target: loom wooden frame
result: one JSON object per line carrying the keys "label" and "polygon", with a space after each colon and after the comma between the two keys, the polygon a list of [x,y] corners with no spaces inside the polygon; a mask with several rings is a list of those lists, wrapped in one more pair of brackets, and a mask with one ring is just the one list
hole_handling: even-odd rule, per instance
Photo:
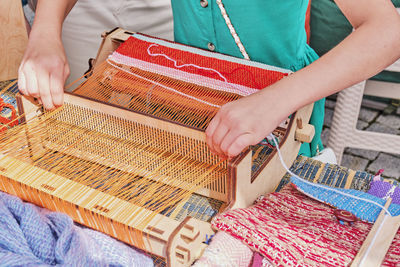
{"label": "loom wooden frame", "polygon": [[[119,213],[134,212],[146,212],[145,209],[112,197],[68,180],[64,178],[21,162],[21,168],[32,168],[38,177],[47,177],[47,179],[29,179],[16,175],[17,170],[8,170],[6,166],[0,166],[0,174],[2,178],[0,189],[18,196],[25,200],[49,209],[68,213],[75,221],[104,232],[132,245],[133,243],[129,235],[137,230],[130,226],[120,218]],[[205,245],[203,243],[205,236],[213,233],[210,224],[189,217],[180,223],[163,215],[157,215],[149,224],[143,232],[145,240],[145,250],[155,255],[166,258],[169,266],[186,266],[195,260],[200,254]],[[251,205],[257,196],[271,192],[275,189],[285,172],[275,150],[255,176],[251,176],[251,152],[248,148],[237,157],[229,161],[228,168],[227,191],[225,200],[227,209],[245,207]],[[118,114],[125,118],[129,117],[133,120],[140,120],[145,123],[166,131],[170,131],[201,140],[205,140],[204,132],[163,120],[130,111],[110,104],[88,99],[72,94],[66,93],[64,102],[91,108],[112,115]],[[296,122],[300,121],[307,122],[311,114],[312,104],[293,114],[285,136],[281,143],[281,150],[287,165],[290,166],[296,157],[301,144],[296,138],[301,140],[305,134]],[[95,63],[95,67],[111,53],[130,34],[121,29],[116,29],[105,35]],[[18,96],[18,106],[21,114],[25,114],[27,126],[40,109],[34,99]],[[84,203],[80,200],[65,197],[66,192],[78,187],[82,190],[92,192],[92,198]],[[199,193],[213,197],[205,191]],[[71,213],[71,208],[77,211]],[[8,157],[0,154],[1,158]],[[109,214],[115,214],[114,218]]]}

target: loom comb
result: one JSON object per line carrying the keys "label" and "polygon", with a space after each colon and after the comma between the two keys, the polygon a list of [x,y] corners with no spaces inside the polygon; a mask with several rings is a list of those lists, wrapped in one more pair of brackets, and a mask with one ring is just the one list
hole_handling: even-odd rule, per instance
{"label": "loom comb", "polygon": [[[221,85],[221,80],[196,73],[183,73],[172,70],[177,76],[160,73],[164,68],[151,61],[129,59],[128,65],[121,64],[108,55],[114,51],[135,50],[129,43],[135,38],[157,44],[156,50],[170,48],[178,54],[184,54],[188,51],[205,64],[202,57],[219,59],[218,64],[238,63],[247,66],[252,63],[142,35],[115,29],[106,34],[89,78],[81,83],[72,93],[66,93],[63,107],[51,112],[43,111],[34,98],[17,96],[21,125],[8,130],[1,136],[0,159],[1,190],[18,196],[24,200],[49,209],[66,213],[77,222],[105,233],[166,260],[168,266],[188,266],[198,257],[208,236],[214,234],[209,223],[189,216],[179,221],[174,217],[190,196],[194,194],[209,200],[222,202],[221,210],[250,206],[259,195],[271,192],[275,189],[285,172],[273,147],[268,155],[260,156],[264,147],[256,146],[246,149],[238,156],[228,161],[223,161],[209,151],[205,141],[205,129],[209,121],[218,109],[209,103],[221,105],[242,96],[234,92],[240,85],[228,85],[229,92],[213,88]],[[309,105],[296,112],[282,125],[275,130],[284,157],[289,167],[296,157],[302,142],[311,140],[314,131],[307,125],[313,107]],[[273,69],[279,75],[287,75],[289,71]],[[141,69],[129,64],[133,62],[144,64]],[[255,160],[260,168],[251,170]],[[257,72],[265,66],[257,63]],[[132,73],[145,78],[132,78]],[[110,55],[118,55],[121,60],[127,59],[119,54]]]}

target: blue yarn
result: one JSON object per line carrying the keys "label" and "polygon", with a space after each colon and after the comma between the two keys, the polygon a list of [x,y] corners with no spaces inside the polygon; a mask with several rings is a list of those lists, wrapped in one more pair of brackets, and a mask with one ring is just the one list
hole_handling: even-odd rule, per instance
{"label": "blue yarn", "polygon": [[[310,197],[340,209],[346,210],[354,214],[357,218],[371,223],[375,222],[382,209],[378,206],[364,200],[355,199],[336,192],[337,191],[352,195],[361,198],[369,200],[384,206],[387,200],[385,200],[364,192],[356,190],[336,188],[334,189],[328,186],[322,185],[314,185],[306,182],[296,177],[292,176],[290,180],[297,188],[297,189]],[[400,215],[400,205],[395,204],[391,204],[388,209],[392,216],[396,216]]]}
{"label": "blue yarn", "polygon": [[0,266],[98,266],[153,266],[152,259],[101,233],[74,225],[72,220],[65,214],[57,213],[42,209],[34,205],[22,202],[19,198],[0,192]]}

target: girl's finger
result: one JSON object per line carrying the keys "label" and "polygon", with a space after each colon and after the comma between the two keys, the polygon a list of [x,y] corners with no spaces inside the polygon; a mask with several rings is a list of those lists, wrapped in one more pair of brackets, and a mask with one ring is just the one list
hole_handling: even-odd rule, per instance
{"label": "girl's finger", "polygon": [[220,122],[219,113],[217,113],[217,115],[212,119],[205,132],[206,136],[206,141],[210,149],[211,150],[217,152],[214,148],[213,143],[213,139],[212,141],[213,135]]}
{"label": "girl's finger", "polygon": [[43,105],[45,109],[49,109],[50,110],[55,108],[52,98],[50,90],[50,79],[49,74],[43,71],[43,72],[38,73],[38,82],[40,97]]}
{"label": "girl's finger", "polygon": [[236,139],[240,136],[244,134],[248,134],[237,130],[230,130],[225,136],[220,145],[220,149],[224,155],[228,155],[228,150]]}
{"label": "girl's finger", "polygon": [[24,68],[23,73],[26,79],[26,90],[28,95],[38,98],[40,96],[38,86],[37,75],[33,69],[28,67],[26,68]]}
{"label": "girl's finger", "polygon": [[26,89],[26,79],[24,74],[22,70],[20,69],[19,68],[18,75],[18,88],[21,94],[25,95],[29,94],[28,93]]}
{"label": "girl's finger", "polygon": [[234,157],[241,153],[245,148],[253,144],[251,134],[246,133],[241,135],[234,140],[230,146],[227,151],[227,156],[231,158],[232,157]]}
{"label": "girl's finger", "polygon": [[217,127],[214,132],[211,138],[212,140],[213,147],[216,152],[218,152],[218,154],[224,154],[224,153],[221,149],[220,145],[221,143],[224,139],[226,135],[229,131],[229,129],[226,124],[221,122]]}
{"label": "girl's finger", "polygon": [[52,100],[54,106],[57,107],[62,105],[63,104],[64,86],[64,77],[63,72],[65,71],[53,71],[50,75],[50,93]]}

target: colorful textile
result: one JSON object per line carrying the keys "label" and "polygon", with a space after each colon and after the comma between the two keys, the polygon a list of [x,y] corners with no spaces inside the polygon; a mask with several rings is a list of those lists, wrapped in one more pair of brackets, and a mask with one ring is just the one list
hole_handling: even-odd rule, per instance
{"label": "colorful textile", "polygon": [[8,128],[6,127],[11,127],[16,125],[19,123],[17,117],[17,105],[15,95],[18,91],[17,80],[11,80],[7,81],[0,82],[0,133]]}
{"label": "colorful textile", "polygon": [[[358,218],[364,221],[370,222],[372,223],[376,221],[386,201],[385,200],[367,193],[351,189],[346,189],[334,188],[322,185],[317,185],[309,183],[292,176],[291,180],[292,184],[300,191],[312,198],[340,209],[346,210],[352,213]],[[392,216],[400,215],[400,205],[392,204],[388,209]]]}
{"label": "colorful textile", "polygon": [[17,109],[17,105],[15,96],[18,91],[18,87],[17,80],[8,80],[10,81],[6,81],[0,82],[0,88],[1,92],[0,94],[0,98],[3,99],[3,102],[12,106],[12,108],[7,108],[5,105],[5,108],[1,110],[1,116],[6,117],[11,117],[12,113],[12,109],[16,110]]}
{"label": "colorful textile", "polygon": [[192,266],[197,267],[248,267],[251,262],[253,257],[253,253],[250,248],[237,239],[224,232],[218,232],[212,239],[212,241],[208,247],[204,251],[202,257]]}
{"label": "colorful textile", "polygon": [[224,202],[219,200],[210,198],[200,195],[196,194],[192,194],[188,200],[184,203],[182,207],[178,207],[176,211],[174,210],[171,214],[172,218],[178,221],[182,221],[188,216],[204,221],[210,222],[213,217],[220,211],[222,206]]}
{"label": "colorful textile", "polygon": [[[338,188],[354,189],[359,191],[368,192],[370,184],[373,178],[373,175],[363,171],[354,171],[348,168],[333,164],[323,163],[314,159],[302,156],[298,156],[292,165],[290,170],[297,175],[308,181],[333,187]],[[286,174],[281,181],[276,190],[277,192],[284,187],[290,180],[291,176],[290,174]]]}
{"label": "colorful textile", "polygon": [[150,258],[119,242],[101,233],[89,229],[85,229],[75,226],[70,218],[66,215],[60,213],[50,212],[44,209],[39,208],[31,204],[23,203],[19,198],[0,192],[0,266],[49,266],[53,265],[64,266],[153,266],[152,262]]}
{"label": "colorful textile", "polygon": [[396,204],[400,205],[400,187],[399,187],[388,182],[384,181],[377,180],[376,182],[375,180],[371,182],[370,188],[368,192],[370,194],[383,199],[388,199],[390,196],[392,199],[392,204]]}
{"label": "colorful textile", "polygon": [[[262,255],[275,266],[347,266],[352,260],[360,248],[371,227],[368,223],[360,221],[355,222],[351,226],[339,224],[333,213],[333,208],[309,198],[290,185],[279,191],[266,196],[253,206],[245,209],[233,210],[217,215],[212,222],[213,226],[218,229],[226,232],[237,238]],[[385,259],[384,265],[391,266],[400,259],[400,238],[398,233]]]}
{"label": "colorful textile", "polygon": [[217,54],[198,49],[154,38],[139,34],[133,34],[130,38],[119,47],[108,59],[118,63],[139,68],[143,70],[174,77],[184,81],[200,84],[215,89],[227,91],[241,95],[248,95],[266,87],[280,79],[288,75],[291,71],[263,64],[257,63]]}

